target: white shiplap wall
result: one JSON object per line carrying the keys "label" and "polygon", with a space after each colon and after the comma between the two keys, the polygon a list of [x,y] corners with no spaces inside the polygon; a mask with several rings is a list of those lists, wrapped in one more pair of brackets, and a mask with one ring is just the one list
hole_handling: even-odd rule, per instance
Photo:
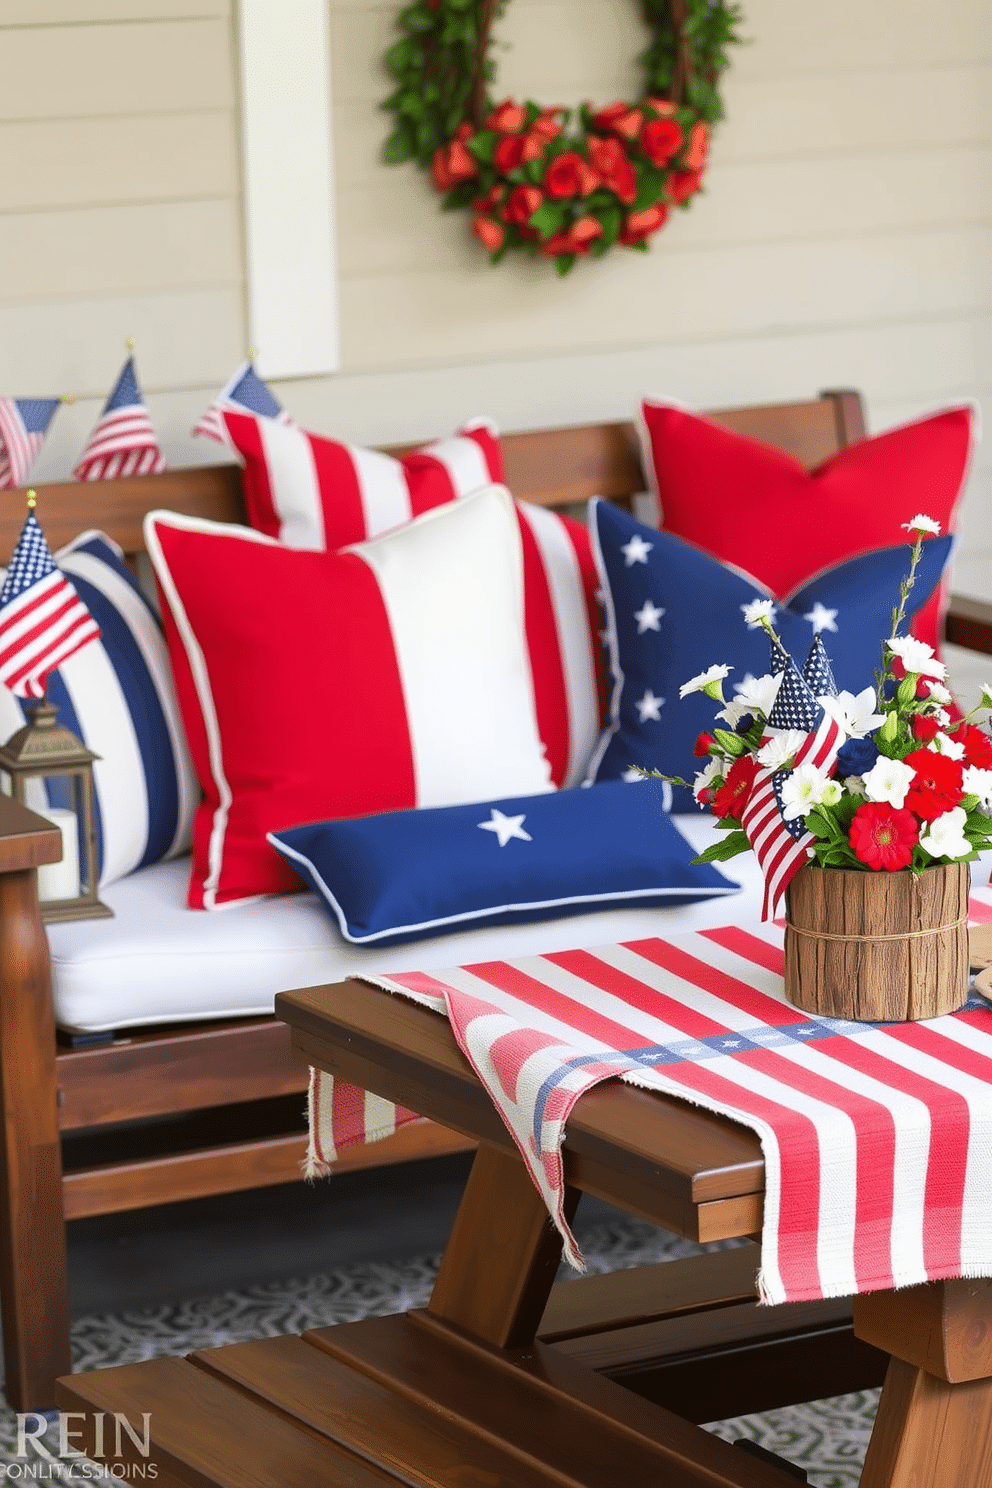
{"label": "white shiplap wall", "polygon": [[[861,386],[876,430],[948,401],[992,394],[992,7],[984,0],[745,0],[747,46],[738,50],[725,89],[728,119],[717,136],[706,196],[669,226],[648,255],[615,253],[559,282],[546,265],[508,262],[491,271],[462,218],[441,216],[429,183],[411,167],[385,168],[378,158],[387,123],[377,106],[389,86],[380,66],[399,0],[329,0],[342,352],[341,373],[277,385],[290,410],[313,427],[368,441],[431,435],[476,412],[491,412],[506,429],[628,415],[641,391],[670,392],[698,406],[808,395],[824,384]],[[52,478],[68,469],[119,365],[126,336],[135,336],[146,397],[174,463],[217,458],[213,449],[186,436],[190,423],[245,350],[245,331],[235,39],[228,0],[4,0],[0,27],[0,392],[74,391],[80,402],[60,413],[37,473]],[[506,92],[530,93],[545,101],[607,100],[637,85],[632,59],[643,41],[636,4],[618,0],[513,0],[501,30],[500,77]],[[966,504],[957,588],[992,597],[992,454],[979,452]]]}

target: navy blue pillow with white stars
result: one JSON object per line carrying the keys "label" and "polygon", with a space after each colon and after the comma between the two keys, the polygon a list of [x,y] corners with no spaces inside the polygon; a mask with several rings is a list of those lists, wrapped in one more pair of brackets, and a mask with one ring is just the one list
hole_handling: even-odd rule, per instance
{"label": "navy blue pillow with white stars", "polygon": [[396,811],[366,817],[318,822],[269,834],[268,839],[322,899],[346,940],[360,944],[391,944],[477,927],[542,921],[601,910],[685,904],[738,892],[738,886],[712,865],[694,863],[695,850],[666,816],[662,782],[647,781],[637,797],[622,783],[475,804]]}
{"label": "navy blue pillow with white stars", "polygon": [[[640,779],[630,767],[639,766],[690,780],[705,762],[692,754],[698,733],[713,730],[718,705],[699,692],[679,699],[680,686],[717,663],[733,667],[724,684],[724,697],[734,698],[734,683],[769,672],[769,642],[763,631],[746,629],[741,608],[757,598],[776,598],[775,627],[801,670],[816,632],[821,635],[839,688],[856,694],[872,683],[910,559],[909,542],[868,552],[824,571],[781,600],[758,582],[674,535],[647,527],[610,502],[595,499],[590,505],[590,527],[607,618],[607,647],[612,679],[610,722],[589,766],[589,780]],[[939,583],[954,543],[950,537],[928,539],[907,605],[907,620],[927,601]],[[673,788],[672,810],[694,809],[690,790]]]}

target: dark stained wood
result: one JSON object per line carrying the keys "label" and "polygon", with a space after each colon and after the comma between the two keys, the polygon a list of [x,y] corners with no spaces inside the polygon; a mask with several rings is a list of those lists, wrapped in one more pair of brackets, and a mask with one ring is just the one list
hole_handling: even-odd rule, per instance
{"label": "dark stained wood", "polygon": [[859,1337],[951,1384],[992,1377],[992,1280],[953,1279],[898,1291],[865,1294],[854,1299],[854,1326]]}
{"label": "dark stained wood", "polygon": [[978,1488],[992,1482],[992,1380],[979,1380],[952,1385],[898,1358],[891,1359],[860,1482],[860,1488]]}
{"label": "dark stained wood", "polygon": [[6,794],[0,793],[0,873],[16,871],[60,861],[62,849],[60,830]]}
{"label": "dark stained wood", "polygon": [[[519,1156],[484,1143],[479,1148],[451,1232],[428,1309],[432,1316],[456,1325],[498,1347],[509,1348],[534,1340],[562,1255],[562,1238],[549,1222],[546,1208]],[[565,1195],[565,1218],[572,1219],[580,1193],[572,1188]]]}
{"label": "dark stained wood", "polygon": [[985,654],[992,655],[992,603],[955,594],[951,599],[945,626],[946,639],[950,643]]}
{"label": "dark stained wood", "polygon": [[[61,1410],[80,1413],[71,1423],[74,1445],[96,1461],[127,1463],[138,1469],[153,1462],[158,1470],[154,1482],[197,1488],[357,1488],[385,1488],[398,1480],[392,1475],[338,1448],[329,1440],[302,1429],[274,1410],[262,1408],[245,1394],[185,1360],[164,1358],[61,1380],[56,1389]],[[121,1433],[121,1453],[118,1457],[112,1419],[115,1411],[123,1413],[142,1441],[146,1414],[150,1431],[150,1452],[146,1458],[125,1431]],[[102,1412],[103,1450],[96,1443],[97,1419]]]}
{"label": "dark stained wood", "polygon": [[[4,1324],[4,1351],[7,1398],[18,1407],[52,1403],[54,1378],[70,1367],[68,1296],[64,1222],[61,1201],[61,1159],[53,1053],[55,1041],[49,951],[38,908],[36,870],[23,868],[0,873],[0,1094],[4,1115],[0,1160],[0,1303]],[[19,856],[33,853],[18,816]]]}

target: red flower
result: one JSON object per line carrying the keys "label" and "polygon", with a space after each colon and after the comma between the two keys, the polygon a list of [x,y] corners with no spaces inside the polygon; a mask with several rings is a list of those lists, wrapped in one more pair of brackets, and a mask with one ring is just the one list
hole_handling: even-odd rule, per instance
{"label": "red flower", "polygon": [[703,172],[699,170],[684,170],[673,172],[668,178],[665,186],[669,196],[674,204],[680,205],[698,190],[701,183]]}
{"label": "red flower", "polygon": [[713,813],[720,818],[730,816],[739,819],[750,793],[758,766],[755,757],[749,753],[737,757],[730,769],[723,785],[715,790],[712,805]]}
{"label": "red flower", "polygon": [[678,152],[684,141],[684,132],[677,120],[670,118],[653,119],[645,125],[641,139],[641,148],[654,165],[663,166]]}
{"label": "red flower", "polygon": [[438,190],[447,192],[460,182],[475,177],[479,171],[478,163],[465,146],[461,139],[455,139],[436,151],[433,158],[432,169],[433,177]]}
{"label": "red flower", "polygon": [[952,737],[958,742],[964,745],[964,763],[975,768],[986,769],[992,768],[992,739],[980,728],[972,724],[962,723],[953,730]]}
{"label": "red flower", "polygon": [[505,230],[501,224],[489,217],[477,216],[473,219],[472,228],[476,235],[485,247],[491,252],[495,251],[502,247],[505,237]]}
{"label": "red flower", "polygon": [[669,100],[660,98],[650,97],[645,100],[647,105],[660,115],[669,116],[676,112],[676,105]]}
{"label": "red flower", "polygon": [[715,742],[713,734],[702,732],[698,737],[694,746],[693,752],[696,757],[704,757],[708,755],[711,747]]}
{"label": "red flower", "polygon": [[484,196],[473,199],[471,206],[475,212],[488,213],[499,205],[506,192],[506,186],[502,183],[495,183]]}
{"label": "red flower", "polygon": [[924,744],[932,741],[940,729],[940,724],[936,718],[927,715],[915,714],[911,721],[911,729],[914,737]]}
{"label": "red flower", "polygon": [[907,755],[903,762],[917,772],[905,796],[905,807],[927,821],[932,821],[960,804],[964,794],[962,782],[963,768],[960,762],[928,749],[919,749]]}
{"label": "red flower", "polygon": [[616,139],[601,139],[593,136],[588,139],[589,156],[593,166],[602,178],[602,183],[617,196],[624,205],[631,205],[637,197],[637,179],[632,165],[621,142]]}
{"label": "red flower", "polygon": [[543,109],[541,113],[532,123],[529,131],[530,135],[549,142],[555,139],[562,132],[562,125],[556,116],[562,111],[557,108]]}
{"label": "red flower", "polygon": [[518,135],[504,135],[497,143],[494,154],[494,162],[499,172],[505,175],[520,165],[523,157],[524,141],[524,136]]}
{"label": "red flower", "polygon": [[919,834],[919,827],[911,811],[904,808],[895,808],[887,802],[866,803],[858,808],[852,819],[849,834],[849,841],[855,856],[873,870],[898,870],[909,866]]}
{"label": "red flower", "polygon": [[558,156],[549,163],[544,178],[544,184],[549,196],[556,199],[564,199],[577,196],[588,196],[599,183],[598,175],[577,151],[568,151]]}
{"label": "red flower", "polygon": [[668,215],[668,207],[662,203],[657,203],[650,207],[628,214],[618,240],[623,246],[629,246],[643,241],[663,225]]}
{"label": "red flower", "polygon": [[639,109],[632,107],[626,100],[619,100],[609,105],[595,114],[592,119],[592,125],[595,129],[612,132],[629,140],[635,140],[640,132],[644,114]]}
{"label": "red flower", "polygon": [[484,128],[491,130],[506,134],[518,133],[522,128],[526,119],[526,107],[507,99],[497,106],[486,120]]}
{"label": "red flower", "polygon": [[583,255],[589,252],[592,242],[602,235],[604,231],[603,224],[595,217],[587,215],[574,222],[568,230],[555,235],[542,244],[540,251],[543,256],[554,256],[567,253]]}
{"label": "red flower", "polygon": [[684,159],[684,168],[691,171],[702,170],[705,165],[707,156],[710,136],[709,126],[704,121],[697,121],[691,128],[689,138],[689,146]]}
{"label": "red flower", "polygon": [[502,213],[505,220],[523,226],[544,202],[543,194],[540,189],[532,185],[519,185],[514,188]]}

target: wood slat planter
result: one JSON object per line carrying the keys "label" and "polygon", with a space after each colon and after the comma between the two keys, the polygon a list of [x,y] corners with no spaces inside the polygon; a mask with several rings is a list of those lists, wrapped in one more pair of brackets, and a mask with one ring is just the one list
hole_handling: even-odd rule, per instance
{"label": "wood slat planter", "polygon": [[968,995],[969,951],[967,921],[970,872],[967,862],[931,866],[918,879],[909,872],[864,872],[806,865],[788,885],[785,942],[785,993],[791,1003],[807,1011],[826,1016],[871,1021],[920,1020],[952,1012],[964,1005]]}

